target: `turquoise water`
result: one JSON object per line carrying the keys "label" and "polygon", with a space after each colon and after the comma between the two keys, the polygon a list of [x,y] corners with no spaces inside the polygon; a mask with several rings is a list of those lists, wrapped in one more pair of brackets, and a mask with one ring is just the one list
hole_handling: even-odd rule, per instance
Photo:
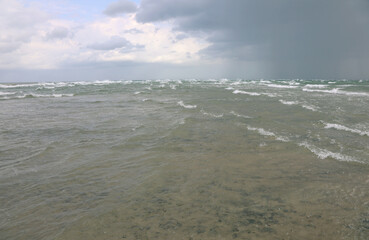
{"label": "turquoise water", "polygon": [[269,239],[318,239],[367,239],[369,235],[369,170],[369,80],[239,80],[221,79],[217,80],[170,80],[114,81],[0,84],[0,239],[230,239],[234,238]]}

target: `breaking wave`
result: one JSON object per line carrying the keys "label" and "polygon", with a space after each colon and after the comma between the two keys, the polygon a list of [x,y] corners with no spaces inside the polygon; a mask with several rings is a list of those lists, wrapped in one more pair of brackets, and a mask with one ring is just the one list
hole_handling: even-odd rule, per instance
{"label": "breaking wave", "polygon": [[193,109],[197,108],[197,105],[187,105],[182,102],[184,101],[180,101],[177,103],[180,107],[181,106],[187,109]]}
{"label": "breaking wave", "polygon": [[329,123],[325,123],[325,128],[328,129],[333,129],[345,131],[361,135],[362,136],[369,136],[369,131],[362,131],[358,129],[355,129],[351,128],[338,124]]}

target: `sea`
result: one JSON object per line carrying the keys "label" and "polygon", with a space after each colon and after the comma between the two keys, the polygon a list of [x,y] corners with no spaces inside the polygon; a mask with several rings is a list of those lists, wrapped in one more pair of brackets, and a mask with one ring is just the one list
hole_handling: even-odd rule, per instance
{"label": "sea", "polygon": [[0,240],[48,239],[187,239],[369,239],[369,80],[316,80],[297,79],[291,80],[201,79],[156,79],[158,80],[18,83],[0,83]]}

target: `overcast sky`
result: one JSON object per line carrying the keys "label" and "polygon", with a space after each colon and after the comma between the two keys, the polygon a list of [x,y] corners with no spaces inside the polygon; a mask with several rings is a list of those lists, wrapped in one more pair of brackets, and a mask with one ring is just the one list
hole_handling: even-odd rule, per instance
{"label": "overcast sky", "polygon": [[27,81],[72,81],[171,78],[288,78],[369,79],[369,0],[139,0],[135,1],[123,0],[0,0],[0,82]]}

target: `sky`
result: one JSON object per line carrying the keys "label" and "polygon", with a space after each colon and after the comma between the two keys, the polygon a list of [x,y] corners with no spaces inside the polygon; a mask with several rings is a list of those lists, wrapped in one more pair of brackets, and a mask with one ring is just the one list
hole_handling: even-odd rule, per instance
{"label": "sky", "polygon": [[301,78],[306,79],[369,79],[369,0],[190,0],[0,0],[0,82],[55,81],[74,81],[172,78],[177,79],[198,78],[289,79]]}

